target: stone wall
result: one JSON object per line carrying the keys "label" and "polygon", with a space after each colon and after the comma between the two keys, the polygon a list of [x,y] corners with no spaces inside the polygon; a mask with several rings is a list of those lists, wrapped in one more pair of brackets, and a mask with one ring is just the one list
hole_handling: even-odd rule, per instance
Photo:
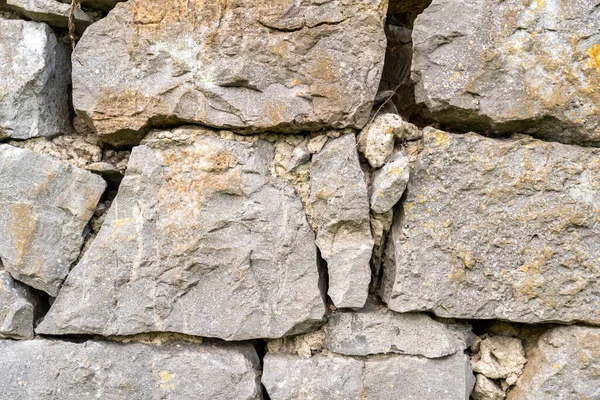
{"label": "stone wall", "polygon": [[442,400],[600,399],[600,134],[600,6],[597,0],[467,0],[329,0],[130,0],[126,1],[0,0],[0,380],[0,399],[391,399]]}

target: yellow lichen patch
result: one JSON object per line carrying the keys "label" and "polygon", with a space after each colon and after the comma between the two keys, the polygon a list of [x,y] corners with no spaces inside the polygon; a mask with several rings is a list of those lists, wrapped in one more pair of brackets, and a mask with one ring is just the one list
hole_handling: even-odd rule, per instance
{"label": "yellow lichen patch", "polygon": [[167,371],[163,370],[159,374],[161,381],[160,385],[161,389],[166,390],[175,390],[175,384],[170,382],[173,380],[172,374]]}
{"label": "yellow lichen patch", "polygon": [[433,139],[433,145],[441,150],[443,150],[447,149],[452,141],[452,137],[447,133],[439,130],[434,130],[429,133],[429,134]]}
{"label": "yellow lichen patch", "polygon": [[11,226],[12,237],[12,246],[15,250],[15,258],[14,262],[17,267],[23,265],[30,244],[33,239],[36,229],[37,221],[33,212],[32,211],[33,206],[21,203],[16,203],[11,206],[11,211],[8,217],[7,226]]}
{"label": "yellow lichen patch", "polygon": [[589,57],[589,59],[587,63],[587,67],[596,69],[596,70],[600,72],[600,44],[596,44],[587,50],[587,54]]}

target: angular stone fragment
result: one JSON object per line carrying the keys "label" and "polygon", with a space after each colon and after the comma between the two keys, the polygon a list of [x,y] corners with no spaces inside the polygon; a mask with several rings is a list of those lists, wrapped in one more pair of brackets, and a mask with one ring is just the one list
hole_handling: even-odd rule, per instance
{"label": "angular stone fragment", "polygon": [[407,157],[403,153],[399,153],[380,169],[374,172],[371,187],[371,195],[370,199],[371,209],[377,213],[384,213],[393,208],[403,195],[409,180],[409,162]]}
{"label": "angular stone fragment", "polygon": [[0,145],[0,256],[5,268],[14,278],[51,295],[56,296],[63,281],[67,275],[72,264],[78,257],[83,240],[82,234],[93,213],[107,184],[101,177],[45,155],[35,153],[8,145]]}
{"label": "angular stone fragment", "polygon": [[379,168],[384,165],[385,161],[393,154],[395,139],[394,131],[402,128],[402,121],[401,117],[395,114],[387,113],[378,116],[362,130],[358,137],[358,148],[373,168]]}
{"label": "angular stone fragment", "polygon": [[[69,17],[71,10],[71,5],[54,0],[6,0],[6,4],[24,16],[35,21],[44,22],[52,26],[60,28],[68,28]],[[83,11],[79,7],[75,7],[73,11],[73,22],[78,32],[82,33],[93,21],[92,17]]]}
{"label": "angular stone fragment", "polygon": [[368,194],[364,176],[359,163],[354,134],[347,134],[328,142],[318,154],[314,155],[311,167],[311,192],[310,196],[313,213],[317,226],[317,244],[323,257],[327,262],[329,277],[329,288],[328,293],[336,307],[344,307],[361,308],[365,303],[371,278],[369,262],[374,244],[370,228]]}
{"label": "angular stone fragment", "polygon": [[265,141],[246,142],[239,137],[224,139],[207,129],[184,129],[152,132],[141,145],[133,149],[126,173],[101,229],[93,244],[73,271],[37,332],[48,334],[72,334],[129,335],[146,332],[177,332],[191,335],[236,340],[259,338],[274,338],[301,332],[320,322],[325,310],[318,286],[318,275],[314,234],[308,224],[299,198],[287,182],[269,176],[269,165],[273,157],[273,145]]}
{"label": "angular stone fragment", "polygon": [[73,101],[78,113],[87,117],[105,140],[118,144],[135,142],[149,126],[186,121],[222,128],[285,132],[328,128],[362,128],[367,122],[381,74],[385,50],[384,22],[387,2],[380,0],[338,0],[310,3],[293,0],[224,3],[219,0],[176,1],[135,0],[117,5],[107,17],[90,27],[78,44],[76,54],[81,63],[75,63],[73,70]]}
{"label": "angular stone fragment", "polygon": [[272,400],[294,399],[350,399],[373,400],[404,399],[435,400],[444,399],[467,400],[475,381],[468,364],[467,357],[463,354],[432,360],[426,358],[410,356],[383,356],[359,358],[334,355],[330,356],[318,355],[308,358],[282,353],[266,354],[262,382]]}
{"label": "angular stone fragment", "polygon": [[4,337],[18,339],[29,339],[33,338],[34,332],[34,310],[37,304],[37,299],[34,293],[26,286],[14,280],[10,274],[0,268],[0,337]]}
{"label": "angular stone fragment", "polygon": [[528,355],[528,362],[524,372],[513,390],[508,393],[507,400],[536,399],[600,399],[600,329],[580,326],[565,326],[555,328],[542,335],[537,344]]}
{"label": "angular stone fragment", "polygon": [[436,321],[424,314],[412,313],[402,314],[391,311],[383,306],[368,303],[363,310],[349,312],[337,312],[330,317],[324,344],[325,349],[339,354],[363,356],[375,354],[395,353],[413,355],[420,355],[430,358],[438,358],[464,351],[469,345],[473,338],[469,326],[461,324],[446,324]]}
{"label": "angular stone fragment", "polygon": [[158,346],[135,343],[124,344],[115,342],[89,341],[82,343],[44,340],[21,341],[0,341],[0,373],[3,378],[0,382],[0,398],[15,400],[44,399],[169,399],[173,400],[184,399],[261,399],[257,370],[259,361],[254,349],[247,345],[215,345],[172,342]]}
{"label": "angular stone fragment", "polygon": [[600,143],[600,35],[600,13],[597,0],[564,1],[552,0],[529,1],[513,0],[498,2],[494,0],[473,0],[467,1],[435,0],[416,20],[413,35],[414,46],[413,77],[416,81],[416,100],[425,104],[435,119],[459,130],[476,130],[481,133],[527,133],[567,143]]}
{"label": "angular stone fragment", "polygon": [[480,374],[476,374],[476,383],[473,390],[472,397],[475,400],[504,400],[506,397],[506,395],[502,389],[491,380]]}
{"label": "angular stone fragment", "polygon": [[28,21],[0,19],[0,61],[0,140],[8,138],[23,139],[42,136],[47,137],[70,132],[69,107],[70,62],[67,47],[58,41],[56,36],[46,24]]}
{"label": "angular stone fragment", "polygon": [[386,254],[382,297],[390,308],[400,312],[430,310],[440,316],[472,319],[498,319],[529,323],[557,321],[565,322],[584,321],[600,325],[600,297],[594,283],[599,277],[600,191],[600,150],[539,141],[520,135],[506,140],[494,140],[473,134],[453,135],[429,128],[424,131],[424,147],[411,174],[403,215],[394,222]]}
{"label": "angular stone fragment", "polygon": [[474,372],[482,374],[491,379],[504,379],[509,386],[514,384],[520,376],[527,361],[522,343],[519,339],[505,336],[488,336],[483,339],[479,345],[479,351],[474,356],[471,363]]}

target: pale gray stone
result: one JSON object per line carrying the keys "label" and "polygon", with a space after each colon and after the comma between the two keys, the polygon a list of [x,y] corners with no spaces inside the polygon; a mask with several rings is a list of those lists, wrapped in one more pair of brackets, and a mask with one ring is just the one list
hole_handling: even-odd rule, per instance
{"label": "pale gray stone", "polygon": [[13,279],[9,273],[0,268],[0,337],[19,339],[33,339],[34,331],[35,307],[37,306],[38,300],[35,294],[28,287]]}
{"label": "pale gray stone", "polygon": [[378,116],[361,131],[358,137],[358,149],[373,168],[379,168],[383,166],[388,158],[392,155],[394,149],[395,137],[395,131],[401,130],[403,126],[403,122],[401,117],[395,114],[387,113]]}
{"label": "pale gray stone", "polygon": [[[61,28],[68,28],[68,23],[71,10],[71,5],[54,0],[6,0],[6,4],[24,16],[35,21],[44,22],[51,26]],[[93,21],[92,17],[76,6],[73,11],[73,21],[78,33],[82,33]]]}
{"label": "pale gray stone", "polygon": [[350,399],[373,400],[404,399],[435,400],[443,399],[452,400],[468,400],[475,380],[471,372],[467,358],[464,353],[433,360],[421,357],[396,355],[360,358],[337,355],[318,355],[308,358],[282,353],[272,353],[265,356],[262,382],[272,400],[294,399]]}
{"label": "pale gray stone", "polygon": [[473,390],[472,397],[475,400],[504,400],[506,396],[505,392],[495,383],[491,380],[483,375],[477,373],[476,378],[476,383]]}
{"label": "pale gray stone", "polygon": [[0,256],[5,268],[14,278],[55,297],[72,264],[78,257],[83,241],[82,233],[93,214],[97,204],[106,186],[105,182],[101,177],[46,155],[39,154],[5,144],[0,146]]}
{"label": "pale gray stone", "polygon": [[409,180],[410,171],[408,158],[401,152],[400,152],[381,168],[373,173],[370,202],[372,210],[377,213],[384,213],[393,208],[403,195]]}
{"label": "pale gray stone", "polygon": [[134,0],[118,4],[106,17],[89,28],[78,44],[75,53],[80,61],[73,64],[73,101],[77,112],[87,118],[107,141],[118,144],[135,142],[152,125],[182,122],[193,122],[215,127],[250,131],[263,130],[282,132],[350,127],[360,129],[367,123],[381,74],[385,51],[385,37],[383,27],[387,5],[383,0],[342,0],[302,2],[287,0],[254,3],[237,0],[227,6],[219,0],[199,0],[174,4],[150,0]]}
{"label": "pale gray stone", "polygon": [[596,399],[600,398],[600,329],[580,326],[565,326],[552,329],[540,337],[537,343],[528,354],[528,362],[524,372],[514,388],[508,394],[507,400],[535,399],[544,400]]}
{"label": "pale gray stone", "polygon": [[35,137],[47,137],[70,132],[69,103],[70,64],[67,47],[58,41],[56,36],[46,24],[29,21],[0,19],[0,61],[0,133],[0,140],[9,138],[24,139]]}
{"label": "pale gray stone", "polygon": [[278,337],[302,332],[321,322],[325,309],[318,286],[319,282],[314,235],[308,224],[299,197],[285,180],[270,177],[269,168],[274,152],[272,144],[261,140],[246,143],[242,137],[222,138],[206,128],[183,128],[172,131],[154,131],[132,153],[125,176],[98,235],[78,265],[74,268],[54,304],[37,331],[42,334],[80,334],[125,335],[159,331],[235,340]]}
{"label": "pale gray stone", "polygon": [[46,399],[60,400],[67,399],[144,400],[214,399],[218,400],[241,399],[256,400],[261,399],[257,368],[259,361],[254,349],[248,345],[225,345],[172,342],[160,345],[93,341],[78,343],[44,340],[20,341],[0,341],[0,373],[3,377],[0,381],[0,398],[15,400]]}
{"label": "pale gray stone", "polygon": [[329,288],[328,293],[336,307],[360,308],[364,305],[368,294],[368,287],[371,280],[371,275],[369,263],[374,243],[370,229],[369,206],[367,189],[364,176],[359,163],[355,135],[347,134],[338,138],[330,140],[319,153],[313,156],[310,175],[311,181],[310,199],[313,210],[313,215],[317,225],[317,245],[321,251],[321,255],[327,262],[329,277]]}
{"label": "pale gray stone", "polygon": [[471,365],[474,372],[482,374],[491,379],[503,379],[509,386],[514,384],[520,376],[527,361],[521,340],[511,337],[497,335],[493,336],[485,336],[479,345],[479,350],[472,358]]}
{"label": "pale gray stone", "polygon": [[598,237],[600,229],[600,150],[540,141],[522,135],[503,140],[491,139],[474,134],[456,135],[428,128],[424,133],[424,147],[411,174],[402,214],[395,220],[386,252],[382,296],[390,308],[399,312],[431,310],[439,316],[472,319],[499,319],[525,323],[582,321],[600,324],[600,296],[594,283],[599,278],[600,248]]}
{"label": "pale gray stone", "polygon": [[413,35],[414,49],[413,78],[416,82],[416,100],[425,104],[435,119],[454,129],[475,130],[481,133],[526,133],[566,143],[600,143],[600,11],[597,0],[561,1],[556,0],[522,1],[471,0],[465,1],[435,0],[416,20]]}
{"label": "pale gray stone", "polygon": [[436,321],[424,314],[414,313],[396,313],[383,306],[368,303],[362,310],[349,312],[338,311],[329,318],[324,346],[328,350],[339,354],[363,356],[374,354],[394,353],[424,356],[428,358],[438,358],[462,352],[469,346],[473,338],[468,325],[462,324],[447,324]]}

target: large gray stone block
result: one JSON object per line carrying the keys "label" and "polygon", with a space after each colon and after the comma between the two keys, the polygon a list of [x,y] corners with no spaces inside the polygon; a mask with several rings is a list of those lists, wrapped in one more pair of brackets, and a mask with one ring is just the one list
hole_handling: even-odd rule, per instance
{"label": "large gray stone block", "polygon": [[600,250],[600,150],[540,141],[522,135],[503,140],[490,139],[475,134],[455,135],[428,128],[424,134],[424,147],[412,172],[402,213],[395,220],[386,252],[382,296],[390,308],[400,312],[429,310],[440,316],[471,319],[499,319],[526,323],[583,321],[594,324],[600,324],[600,296],[594,283],[599,279]]}
{"label": "large gray stone block", "polygon": [[34,137],[48,137],[67,133],[71,131],[69,107],[70,62],[67,47],[59,41],[47,24],[29,21],[0,19],[0,61],[0,133],[0,140],[9,138],[20,139],[28,139]]}
{"label": "large gray stone block", "polygon": [[21,341],[0,341],[0,351],[2,355],[0,362],[0,398],[18,400],[42,399],[65,400],[103,399],[110,400],[155,400],[208,399],[223,400],[236,399],[257,400],[261,398],[258,377],[258,358],[253,348],[247,345],[225,346],[176,342],[159,345],[148,345],[137,343],[124,344],[115,342],[89,341],[82,343],[44,340]]}
{"label": "large gray stone block", "polygon": [[252,131],[267,130],[282,132],[350,127],[362,128],[367,122],[382,71],[385,48],[384,22],[387,2],[380,0],[355,0],[300,3],[294,0],[282,0],[263,2],[203,0],[171,2],[147,0],[134,0],[116,5],[107,17],[90,27],[77,45],[76,54],[81,63],[73,63],[73,99],[76,110],[87,118],[107,141],[118,143],[135,142],[148,126],[178,122],[193,122],[215,127]]}
{"label": "large gray stone block", "polygon": [[141,145],[133,149],[126,173],[100,232],[78,265],[74,268],[60,294],[37,332],[47,334],[78,334],[129,335],[146,332],[162,331],[233,340],[279,337],[304,331],[321,322],[325,308],[318,286],[319,282],[314,234],[309,226],[300,200],[289,183],[270,176],[269,167],[274,155],[273,145],[263,140],[247,142],[240,137],[225,139],[206,129],[183,129],[153,132]]}
{"label": "large gray stone block", "polygon": [[106,187],[105,181],[101,177],[49,156],[8,145],[0,145],[0,257],[5,268],[13,277],[33,287],[44,291],[52,296],[56,296],[72,264],[78,258],[83,242],[83,231],[93,214],[97,204]]}
{"label": "large gray stone block", "polygon": [[492,0],[435,0],[416,20],[413,33],[414,50],[413,77],[416,81],[417,102],[423,102],[436,119],[455,129],[476,130],[480,133],[525,133],[568,143],[600,143],[600,34],[600,11],[597,0],[560,1],[556,0],[523,1],[519,0],[496,1]]}

